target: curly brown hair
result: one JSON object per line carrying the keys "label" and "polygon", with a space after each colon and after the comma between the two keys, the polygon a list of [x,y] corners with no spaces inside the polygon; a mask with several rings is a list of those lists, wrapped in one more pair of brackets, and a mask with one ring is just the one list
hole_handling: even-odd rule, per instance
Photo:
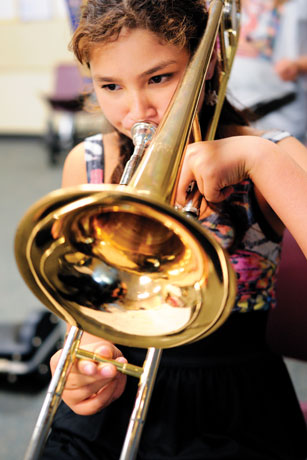
{"label": "curly brown hair", "polygon": [[116,40],[123,28],[133,29],[140,28],[148,30],[155,33],[164,41],[181,47],[185,47],[193,52],[205,28],[207,19],[207,12],[204,0],[87,0],[81,10],[80,23],[71,40],[70,47],[79,61],[83,64],[88,63],[92,46],[100,42],[106,42]]}

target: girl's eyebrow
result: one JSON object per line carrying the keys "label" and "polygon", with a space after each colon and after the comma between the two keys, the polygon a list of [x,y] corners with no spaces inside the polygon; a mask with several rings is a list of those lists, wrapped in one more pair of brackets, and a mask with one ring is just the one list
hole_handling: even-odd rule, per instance
{"label": "girl's eyebrow", "polygon": [[[169,65],[176,63],[176,61],[174,60],[167,60],[169,61],[165,61],[161,62],[157,65],[143,72],[139,75],[140,78],[151,75],[162,70]],[[101,83],[111,83],[115,81],[120,82],[121,78],[114,77],[110,76],[107,76],[93,75],[93,78],[96,82]]]}
{"label": "girl's eyebrow", "polygon": [[141,77],[151,75],[162,70],[169,65],[172,64],[176,63],[176,61],[174,60],[170,60],[166,61],[163,61],[161,62],[157,65],[145,71],[140,75]]}

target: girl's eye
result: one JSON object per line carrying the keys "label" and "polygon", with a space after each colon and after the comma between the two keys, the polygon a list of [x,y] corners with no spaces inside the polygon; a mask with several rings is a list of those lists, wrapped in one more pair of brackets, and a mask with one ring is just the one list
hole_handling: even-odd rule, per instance
{"label": "girl's eye", "polygon": [[159,75],[151,77],[150,81],[149,79],[149,84],[156,84],[163,83],[172,76],[170,75],[172,74],[162,74],[164,75]]}
{"label": "girl's eye", "polygon": [[120,86],[116,84],[106,84],[102,86],[102,89],[105,89],[112,92],[115,91],[119,90],[120,88]]}

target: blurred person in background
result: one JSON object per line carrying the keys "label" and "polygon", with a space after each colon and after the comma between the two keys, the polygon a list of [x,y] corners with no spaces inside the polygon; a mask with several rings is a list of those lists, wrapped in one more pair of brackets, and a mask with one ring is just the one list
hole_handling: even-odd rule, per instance
{"label": "blurred person in background", "polygon": [[241,30],[238,49],[231,73],[228,89],[230,101],[240,110],[250,109],[252,125],[259,129],[282,129],[288,131],[302,142],[306,143],[307,108],[307,0],[242,0]]}

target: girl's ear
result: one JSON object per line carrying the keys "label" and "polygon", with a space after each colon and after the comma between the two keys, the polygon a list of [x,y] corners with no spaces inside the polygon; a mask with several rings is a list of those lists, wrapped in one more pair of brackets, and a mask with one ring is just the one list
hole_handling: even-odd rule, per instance
{"label": "girl's ear", "polygon": [[217,54],[216,45],[215,47],[212,54],[210,63],[208,69],[206,77],[206,80],[210,80],[213,76],[215,67],[216,66],[217,58]]}

